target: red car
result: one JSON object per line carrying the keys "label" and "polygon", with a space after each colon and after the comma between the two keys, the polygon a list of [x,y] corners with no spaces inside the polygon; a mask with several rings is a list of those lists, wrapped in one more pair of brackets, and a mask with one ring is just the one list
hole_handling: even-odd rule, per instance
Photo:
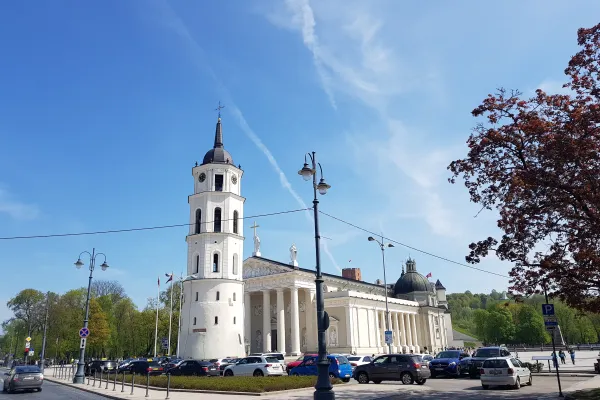
{"label": "red car", "polygon": [[291,369],[299,365],[305,360],[312,357],[318,356],[318,354],[305,354],[301,356],[296,360],[291,362],[290,362],[286,365],[286,369],[289,376]]}

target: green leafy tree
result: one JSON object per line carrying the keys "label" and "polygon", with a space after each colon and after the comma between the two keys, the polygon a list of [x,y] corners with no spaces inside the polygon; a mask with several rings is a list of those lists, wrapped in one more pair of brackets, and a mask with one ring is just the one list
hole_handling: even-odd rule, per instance
{"label": "green leafy tree", "polygon": [[89,305],[89,326],[90,334],[88,338],[88,343],[93,352],[97,354],[105,354],[105,346],[106,346],[110,337],[110,328],[106,314],[102,309],[99,303],[96,299],[91,299]]}
{"label": "green leafy tree", "polygon": [[474,311],[473,315],[474,319],[475,331],[478,338],[485,342],[489,342],[490,338],[488,334],[489,330],[488,329],[488,324],[490,320],[490,314],[487,310],[479,309]]}
{"label": "green leafy tree", "polygon": [[30,335],[36,330],[40,328],[42,323],[42,316],[44,315],[45,307],[45,295],[40,291],[33,289],[24,289],[13,298],[10,299],[7,303],[8,308],[13,312],[15,318],[24,322],[27,329],[28,336]]}
{"label": "green leafy tree", "polygon": [[544,344],[550,342],[550,338],[545,329],[543,317],[531,305],[522,305],[518,311],[516,321],[516,325],[515,342],[532,345],[537,344]]}
{"label": "green leafy tree", "polygon": [[501,344],[505,344],[510,342],[514,339],[515,327],[511,312],[504,308],[497,308],[489,312],[487,321],[485,327],[486,337],[490,343]]}

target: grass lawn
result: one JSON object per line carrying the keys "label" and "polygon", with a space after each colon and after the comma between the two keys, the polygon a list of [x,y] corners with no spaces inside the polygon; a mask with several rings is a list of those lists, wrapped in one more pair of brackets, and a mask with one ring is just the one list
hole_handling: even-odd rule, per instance
{"label": "grass lawn", "polygon": [[600,388],[596,389],[586,390],[583,390],[574,392],[566,395],[565,400],[595,400],[600,399]]}
{"label": "grass lawn", "polygon": [[[313,387],[316,384],[317,376],[289,376],[255,377],[198,377],[172,376],[170,388],[175,389],[203,390],[258,393]],[[150,376],[150,386],[162,388],[166,388],[167,384],[167,376]],[[136,375],[135,384],[145,385],[146,381],[146,376],[142,376]],[[125,380],[126,384],[131,382],[131,375],[125,375]],[[332,384],[338,384],[342,382],[340,379],[332,379]],[[117,383],[121,383],[122,375],[118,375]]]}

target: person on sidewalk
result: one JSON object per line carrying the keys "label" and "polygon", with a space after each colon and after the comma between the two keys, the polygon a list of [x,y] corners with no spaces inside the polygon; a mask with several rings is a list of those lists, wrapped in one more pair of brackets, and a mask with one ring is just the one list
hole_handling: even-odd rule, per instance
{"label": "person on sidewalk", "polygon": [[573,365],[575,365],[575,350],[573,349],[570,350],[570,355],[572,362]]}
{"label": "person on sidewalk", "polygon": [[551,354],[552,359],[555,369],[558,369],[558,361],[557,357],[556,352],[553,351]]}
{"label": "person on sidewalk", "polygon": [[559,350],[559,355],[561,362],[561,364],[566,364],[566,356],[563,350],[561,350],[563,349]]}

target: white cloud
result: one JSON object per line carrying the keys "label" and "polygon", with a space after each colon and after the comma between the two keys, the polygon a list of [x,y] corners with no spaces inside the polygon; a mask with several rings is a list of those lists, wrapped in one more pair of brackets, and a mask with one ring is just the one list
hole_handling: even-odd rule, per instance
{"label": "white cloud", "polygon": [[0,214],[4,213],[17,220],[31,220],[37,218],[39,215],[39,210],[37,206],[33,204],[30,204],[16,200],[7,189],[0,187]]}
{"label": "white cloud", "polygon": [[549,79],[542,81],[538,86],[538,88],[541,89],[549,95],[556,94],[572,94],[574,93],[571,89],[562,87],[567,81],[561,81]]}

